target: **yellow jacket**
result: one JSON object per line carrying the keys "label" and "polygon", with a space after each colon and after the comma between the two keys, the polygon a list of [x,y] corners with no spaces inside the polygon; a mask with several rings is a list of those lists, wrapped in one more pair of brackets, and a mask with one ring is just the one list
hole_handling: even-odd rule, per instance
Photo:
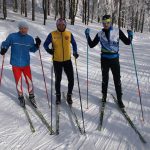
{"label": "yellow jacket", "polygon": [[61,32],[57,31],[54,31],[50,34],[52,34],[52,43],[54,50],[53,60],[56,61],[61,61],[59,62],[70,60],[71,58],[71,48],[70,44],[71,40],[71,33],[68,31]]}
{"label": "yellow jacket", "polygon": [[72,44],[73,48],[73,53],[76,53],[77,51],[77,46],[73,36],[70,31],[59,32],[58,30],[51,32],[48,36],[45,42],[44,43],[44,48],[46,49],[50,48],[48,47],[51,42],[54,49],[54,51],[53,60],[56,61],[61,62],[66,61],[71,59],[71,47],[70,43]]}

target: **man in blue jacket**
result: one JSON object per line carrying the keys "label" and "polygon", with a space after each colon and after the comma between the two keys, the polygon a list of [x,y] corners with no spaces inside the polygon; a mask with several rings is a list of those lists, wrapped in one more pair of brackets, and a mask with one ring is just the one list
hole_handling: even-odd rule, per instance
{"label": "man in blue jacket", "polygon": [[9,34],[5,41],[2,42],[1,49],[1,55],[5,55],[10,46],[11,48],[11,53],[10,64],[12,65],[12,69],[16,83],[16,87],[18,95],[18,98],[22,107],[25,107],[25,100],[23,95],[22,84],[22,73],[23,73],[26,80],[26,82],[28,89],[29,94],[29,98],[32,104],[36,107],[36,103],[34,97],[33,85],[32,81],[32,77],[30,67],[30,56],[29,52],[36,52],[38,49],[41,43],[41,41],[38,37],[35,39],[36,43],[34,43],[34,40],[32,36],[28,35],[28,25],[26,21],[20,21],[18,24],[19,32]]}
{"label": "man in blue jacket", "polygon": [[122,93],[121,82],[120,77],[121,79],[120,72],[119,53],[119,39],[125,43],[123,44],[130,45],[133,35],[132,31],[128,30],[128,39],[121,30],[117,28],[113,28],[111,24],[112,20],[110,19],[112,19],[110,15],[104,15],[102,18],[104,28],[99,32],[98,32],[93,41],[91,39],[89,33],[90,33],[90,29],[87,28],[85,31],[86,36],[88,43],[91,48],[95,47],[99,42],[101,46],[101,61],[102,79],[102,101],[105,102],[106,102],[107,94],[108,83],[109,75],[109,69],[111,69],[113,76],[115,86],[117,97],[118,103],[121,108],[124,108],[124,105],[122,101]]}

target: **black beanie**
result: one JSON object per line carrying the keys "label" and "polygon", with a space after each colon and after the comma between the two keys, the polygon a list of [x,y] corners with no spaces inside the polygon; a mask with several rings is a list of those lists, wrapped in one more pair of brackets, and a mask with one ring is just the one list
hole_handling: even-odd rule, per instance
{"label": "black beanie", "polygon": [[109,15],[105,15],[102,17],[102,21],[103,20],[111,19],[111,16]]}

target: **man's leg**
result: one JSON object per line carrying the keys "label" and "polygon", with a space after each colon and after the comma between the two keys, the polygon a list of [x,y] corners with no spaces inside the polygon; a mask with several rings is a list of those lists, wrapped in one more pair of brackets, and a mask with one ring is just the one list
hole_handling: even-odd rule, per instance
{"label": "man's leg", "polygon": [[62,62],[58,62],[54,61],[53,63],[54,67],[55,79],[55,83],[56,97],[56,104],[60,104],[61,102],[61,92],[60,89],[61,87],[60,83],[61,85],[62,73]]}
{"label": "man's leg", "polygon": [[23,67],[23,72],[26,82],[28,89],[29,94],[34,94],[33,86],[32,79],[31,71],[30,66],[25,66],[27,67]]}
{"label": "man's leg", "polygon": [[30,66],[25,66],[27,67],[23,67],[23,72],[26,82],[28,88],[29,96],[30,101],[34,107],[38,107],[36,105],[34,93],[33,86],[32,78]]}
{"label": "man's leg", "polygon": [[117,59],[113,59],[111,63],[111,68],[113,76],[115,87],[116,92],[119,105],[122,107],[124,107],[124,106],[122,102],[122,93],[121,80],[120,71],[120,67],[119,58],[115,58]]}
{"label": "man's leg", "polygon": [[107,59],[101,58],[101,64],[102,78],[102,101],[106,101],[107,95],[108,84],[109,76],[109,60]]}
{"label": "man's leg", "polygon": [[71,60],[64,62],[64,71],[66,74],[68,81],[68,87],[67,100],[69,104],[72,104],[72,92],[74,85],[74,75],[73,68]]}
{"label": "man's leg", "polygon": [[17,92],[18,94],[18,98],[20,102],[20,104],[23,108],[25,105],[25,101],[23,96],[22,83],[22,69],[23,68],[19,67],[12,66],[13,74],[15,79]]}

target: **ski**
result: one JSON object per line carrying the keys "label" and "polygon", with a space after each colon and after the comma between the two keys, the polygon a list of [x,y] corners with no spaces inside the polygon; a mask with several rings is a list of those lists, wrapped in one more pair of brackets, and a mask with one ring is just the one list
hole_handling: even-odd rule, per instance
{"label": "ski", "polygon": [[50,134],[54,134],[55,133],[52,128],[49,124],[47,120],[45,118],[41,112],[38,108],[39,107],[36,108],[32,105],[27,95],[25,95],[26,99],[28,100],[29,104],[35,113],[41,120],[42,122],[46,127],[50,133]]}
{"label": "ski", "polygon": [[60,104],[58,105],[56,105],[56,135],[60,134],[59,133],[59,123],[60,109]]}
{"label": "ski", "polygon": [[121,112],[124,117],[128,122],[132,128],[138,135],[140,139],[143,143],[147,143],[143,137],[134,124],[131,120],[129,116],[125,110],[124,108],[120,108],[117,101],[116,97],[112,94],[111,95],[113,98],[115,102],[118,106]]}
{"label": "ski", "polygon": [[68,105],[70,112],[74,119],[78,128],[80,133],[83,134],[84,134],[83,129],[81,128],[76,114],[73,110],[73,108],[71,104],[70,106],[67,102],[67,101],[64,91],[63,93],[63,97],[65,100],[67,105]]}
{"label": "ski", "polygon": [[35,129],[32,122],[28,112],[26,108],[26,106],[24,107],[22,107],[24,111],[25,114],[30,126],[31,132],[34,133],[35,131]]}
{"label": "ski", "polygon": [[105,103],[107,103],[102,101],[101,107],[99,108],[102,108],[98,111],[100,111],[99,122],[99,124],[97,128],[97,130],[101,131],[103,123],[103,119],[105,107]]}

